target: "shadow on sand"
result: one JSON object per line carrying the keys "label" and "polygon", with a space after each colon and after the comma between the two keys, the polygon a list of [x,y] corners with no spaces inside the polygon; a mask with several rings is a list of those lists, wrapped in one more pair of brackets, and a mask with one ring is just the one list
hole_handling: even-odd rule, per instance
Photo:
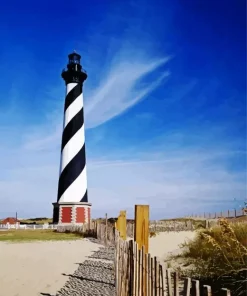
{"label": "shadow on sand", "polygon": [[116,285],[107,282],[101,281],[96,280],[83,277],[77,276],[70,274],[65,274],[63,273],[62,275],[74,278],[81,280],[87,280],[85,281],[95,282],[108,285],[111,286],[115,287],[114,286]]}
{"label": "shadow on sand", "polygon": [[[80,266],[87,267],[91,267],[91,265],[84,262],[82,263],[74,263]],[[111,270],[114,268],[110,267],[104,266],[102,267],[106,270]],[[64,274],[63,274],[61,275],[66,275]]]}

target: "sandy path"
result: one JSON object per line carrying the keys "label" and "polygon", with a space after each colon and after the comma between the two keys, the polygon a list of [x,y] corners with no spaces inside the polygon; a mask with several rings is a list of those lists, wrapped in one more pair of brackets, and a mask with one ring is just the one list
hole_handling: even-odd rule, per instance
{"label": "sandy path", "polygon": [[[48,296],[53,296],[64,284],[69,278],[61,274],[72,274],[78,267],[78,263],[82,263],[94,251],[98,250],[99,246],[85,239],[70,241],[19,243],[6,243],[0,242],[0,296],[39,296],[43,295]],[[155,237],[150,239],[150,244],[149,251],[152,256],[157,256],[160,262],[164,262],[164,258],[170,253],[179,252],[179,245],[187,239],[191,239],[195,236],[195,232],[187,231],[181,232],[170,232],[160,233]]]}
{"label": "sandy path", "polygon": [[172,251],[173,255],[174,253],[178,253],[180,250],[179,245],[184,242],[188,239],[192,239],[195,237],[196,233],[191,231],[183,231],[179,232],[166,232],[160,233],[155,237],[150,238],[150,240],[149,251],[152,256],[157,256],[159,260],[162,264],[164,260]]}
{"label": "sandy path", "polygon": [[73,273],[78,268],[78,264],[84,261],[91,253],[99,248],[99,245],[93,243],[85,239],[72,241],[41,242],[23,243],[6,243],[0,242],[0,296],[19,296],[54,295],[65,283],[69,278],[66,276],[62,275],[62,273],[69,274]]}

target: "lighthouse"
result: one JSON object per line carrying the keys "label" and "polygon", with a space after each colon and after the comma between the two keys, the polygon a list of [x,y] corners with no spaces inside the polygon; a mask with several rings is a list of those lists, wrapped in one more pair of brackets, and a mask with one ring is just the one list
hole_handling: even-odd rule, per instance
{"label": "lighthouse", "polygon": [[81,57],[78,53],[74,52],[68,55],[68,60],[67,69],[63,70],[61,75],[65,82],[66,88],[66,93],[64,107],[64,113],[63,130],[61,144],[61,152],[59,176],[57,198],[57,202],[53,203],[53,223],[67,225],[87,223],[90,221],[91,213],[91,205],[88,201],[87,179],[86,168],[85,135],[83,100],[83,82],[87,79],[87,75],[81,65]]}

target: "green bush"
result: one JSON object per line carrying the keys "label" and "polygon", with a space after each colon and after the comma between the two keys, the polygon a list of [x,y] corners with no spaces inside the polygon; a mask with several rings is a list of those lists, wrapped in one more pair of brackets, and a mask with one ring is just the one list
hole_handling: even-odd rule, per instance
{"label": "green bush", "polygon": [[187,242],[181,246],[185,247],[182,256],[186,262],[185,264],[192,264],[193,268],[183,271],[184,275],[199,279],[201,283],[210,285],[218,290],[223,287],[231,289],[233,295],[246,295],[247,291],[246,285],[247,283],[246,277],[247,259],[247,223],[238,223],[230,225],[225,219],[219,219],[219,226],[214,227],[211,229],[200,229],[195,239]]}

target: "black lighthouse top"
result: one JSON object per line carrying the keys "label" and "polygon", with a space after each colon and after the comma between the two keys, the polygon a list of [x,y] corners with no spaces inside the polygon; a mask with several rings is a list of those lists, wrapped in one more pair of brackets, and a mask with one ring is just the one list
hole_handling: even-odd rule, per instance
{"label": "black lighthouse top", "polygon": [[69,61],[68,59],[67,69],[65,69],[63,70],[61,75],[63,79],[64,79],[66,84],[71,83],[82,83],[87,79],[87,75],[85,71],[83,70],[81,65],[80,62],[81,57],[78,53],[74,52],[68,55]]}

